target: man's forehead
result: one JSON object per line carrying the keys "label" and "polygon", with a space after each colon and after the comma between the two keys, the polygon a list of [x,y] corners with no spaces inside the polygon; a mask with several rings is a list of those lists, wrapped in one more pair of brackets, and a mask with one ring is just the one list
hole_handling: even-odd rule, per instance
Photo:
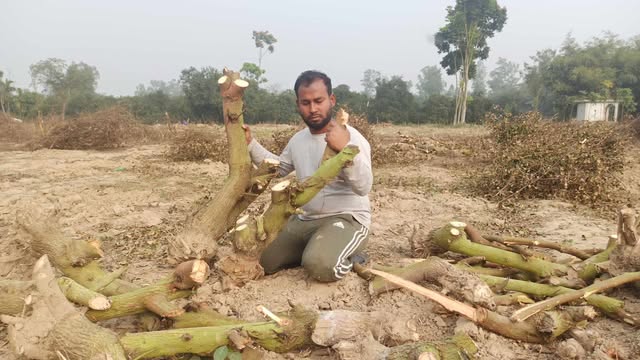
{"label": "man's forehead", "polygon": [[311,97],[315,98],[324,96],[328,96],[327,87],[321,79],[317,79],[307,84],[301,84],[298,90],[299,95],[305,95],[305,97]]}

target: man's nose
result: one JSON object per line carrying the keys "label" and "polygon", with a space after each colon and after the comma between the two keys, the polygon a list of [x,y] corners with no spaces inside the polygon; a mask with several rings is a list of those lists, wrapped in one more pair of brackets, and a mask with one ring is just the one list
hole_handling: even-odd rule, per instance
{"label": "man's nose", "polygon": [[309,108],[311,113],[313,113],[317,112],[318,108],[316,104],[312,103],[311,103]]}

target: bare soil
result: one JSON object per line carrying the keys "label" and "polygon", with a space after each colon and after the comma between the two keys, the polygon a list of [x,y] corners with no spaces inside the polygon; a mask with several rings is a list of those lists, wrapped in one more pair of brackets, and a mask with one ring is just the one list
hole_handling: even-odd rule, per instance
{"label": "bare soil", "polygon": [[[177,234],[196,203],[219,190],[226,176],[227,165],[217,162],[171,162],[164,157],[168,145],[147,145],[110,151],[77,151],[49,150],[0,152],[0,277],[7,279],[28,279],[36,258],[29,252],[28,237],[15,226],[16,212],[34,206],[45,212],[56,213],[66,234],[73,238],[93,238],[102,240],[105,253],[104,266],[109,269],[128,267],[123,279],[141,284],[150,283],[170,272],[172,267],[167,260],[167,240]],[[579,248],[604,248],[608,235],[616,233],[615,213],[554,200],[521,202],[506,208],[470,194],[464,188],[464,180],[472,166],[473,156],[455,146],[485,133],[485,129],[474,127],[455,128],[380,126],[375,130],[387,144],[402,134],[428,138],[438,150],[424,158],[423,162],[410,165],[383,165],[374,169],[375,183],[371,196],[373,219],[368,250],[371,262],[392,265],[404,264],[411,255],[408,239],[415,226],[429,231],[455,219],[471,223],[483,232],[507,235],[524,235],[544,240],[570,243]],[[403,290],[393,291],[372,299],[368,294],[366,282],[353,273],[340,282],[325,284],[310,280],[301,269],[291,269],[249,283],[241,288],[227,289],[215,275],[197,293],[195,300],[205,302],[220,312],[249,320],[262,319],[255,307],[262,304],[274,311],[288,310],[288,299],[315,309],[342,309],[360,311],[384,311],[409,319],[406,325],[423,340],[438,340],[452,335],[457,327],[469,330],[480,348],[479,359],[556,359],[555,344],[535,345],[516,342],[477,328],[430,301]],[[605,318],[600,318],[587,326],[627,359],[640,359],[640,348],[637,330],[625,324]],[[627,186],[625,190],[636,198],[640,193],[638,148],[634,147],[625,176]],[[338,359],[329,349],[315,349],[284,355],[269,353],[268,359]],[[640,313],[640,293],[628,290],[617,290],[612,294],[626,301],[628,308]],[[104,324],[119,332],[136,331],[134,322],[126,319]],[[0,324],[0,359],[13,359],[6,340],[6,328]],[[268,134],[272,127],[258,128],[257,134]],[[267,199],[263,196],[254,206],[262,205]],[[221,246],[227,244],[225,239],[219,239]],[[514,309],[502,308],[508,314]]]}

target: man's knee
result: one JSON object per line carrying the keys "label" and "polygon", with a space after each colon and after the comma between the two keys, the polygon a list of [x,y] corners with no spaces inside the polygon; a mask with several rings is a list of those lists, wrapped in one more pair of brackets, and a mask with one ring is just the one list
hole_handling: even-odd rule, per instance
{"label": "man's knee", "polygon": [[269,251],[264,251],[261,256],[259,262],[263,269],[266,275],[274,274],[282,269],[280,264]]}
{"label": "man's knee", "polygon": [[335,262],[335,259],[328,259],[321,256],[306,255],[308,256],[303,256],[302,265],[308,274],[317,281],[326,282],[333,282],[342,279],[346,273],[350,270],[350,268],[346,271],[337,271],[345,269],[337,269]]}

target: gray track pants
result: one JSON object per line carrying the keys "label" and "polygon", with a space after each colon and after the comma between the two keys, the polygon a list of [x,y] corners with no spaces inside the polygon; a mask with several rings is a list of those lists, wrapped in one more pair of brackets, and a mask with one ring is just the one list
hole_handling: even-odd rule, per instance
{"label": "gray track pants", "polygon": [[271,274],[285,268],[296,267],[302,265],[311,277],[319,281],[328,282],[342,279],[352,268],[351,255],[361,252],[367,244],[369,232],[367,228],[359,223],[349,214],[333,216],[316,220],[301,220],[295,215],[291,216],[283,229],[275,239],[262,254],[260,262],[266,274]]}

